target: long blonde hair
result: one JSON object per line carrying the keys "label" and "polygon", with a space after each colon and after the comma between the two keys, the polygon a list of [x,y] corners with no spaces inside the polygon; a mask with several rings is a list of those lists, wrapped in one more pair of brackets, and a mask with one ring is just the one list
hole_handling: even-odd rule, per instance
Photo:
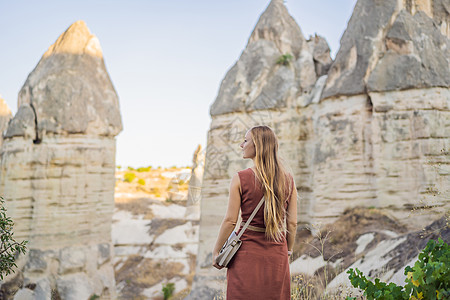
{"label": "long blonde hair", "polygon": [[276,136],[272,129],[267,126],[256,126],[250,129],[252,139],[255,146],[256,155],[254,160],[256,171],[256,176],[263,187],[263,192],[265,197],[264,218],[266,228],[265,233],[267,239],[278,241],[282,241],[282,233],[287,229],[284,221],[285,215],[285,203],[286,199],[289,195],[288,190],[291,186],[288,182],[288,175],[278,155],[278,141]]}

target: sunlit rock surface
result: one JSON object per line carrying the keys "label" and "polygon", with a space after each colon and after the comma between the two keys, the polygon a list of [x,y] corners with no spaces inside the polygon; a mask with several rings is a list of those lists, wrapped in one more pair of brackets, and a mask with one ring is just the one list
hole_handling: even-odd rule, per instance
{"label": "sunlit rock surface", "polygon": [[82,20],[71,25],[45,53],[36,67],[30,74],[19,94],[18,109],[7,130],[1,152],[0,193],[5,197],[9,214],[15,222],[15,235],[18,240],[28,240],[28,254],[19,261],[19,273],[24,277],[22,286],[25,291],[30,285],[37,288],[21,293],[31,293],[35,299],[49,299],[57,294],[62,299],[87,299],[96,295],[104,299],[115,298],[115,281],[112,263],[113,251],[111,240],[111,226],[114,203],[115,137],[122,129],[118,98],[105,67],[100,47],[97,38],[91,34]]}
{"label": "sunlit rock surface", "polygon": [[12,117],[12,114],[10,109],[3,98],[2,98],[0,94],[0,147],[1,147],[3,139],[3,132],[7,127],[9,122]]}

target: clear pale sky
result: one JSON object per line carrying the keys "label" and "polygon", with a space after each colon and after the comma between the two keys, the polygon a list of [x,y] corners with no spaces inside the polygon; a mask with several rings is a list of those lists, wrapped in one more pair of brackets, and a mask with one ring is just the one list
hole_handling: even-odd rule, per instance
{"label": "clear pale sky", "polygon": [[[266,0],[106,0],[38,0],[0,0],[0,93],[14,114],[17,110],[17,95],[28,75],[34,68],[47,48],[76,20],[84,20],[91,31],[99,38],[108,72],[119,96],[124,129],[117,138],[116,164],[124,166],[187,166],[191,164],[192,156],[198,144],[205,146],[207,133],[210,123],[209,108],[215,99],[221,81],[228,70],[240,56],[259,17],[270,1]],[[307,38],[315,33],[325,37],[329,44],[334,58],[339,46],[339,41],[350,17],[356,0],[287,0],[285,4]]]}

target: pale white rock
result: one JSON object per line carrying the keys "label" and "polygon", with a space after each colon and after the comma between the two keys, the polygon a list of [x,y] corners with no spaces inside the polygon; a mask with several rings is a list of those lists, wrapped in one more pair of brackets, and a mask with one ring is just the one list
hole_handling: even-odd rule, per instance
{"label": "pale white rock", "polygon": [[154,250],[146,252],[144,255],[145,258],[158,259],[182,258],[183,258],[187,257],[186,253],[182,250],[176,250],[169,246],[163,245],[165,246],[160,246],[155,248]]}
{"label": "pale white rock", "polygon": [[94,289],[89,278],[85,274],[81,273],[75,273],[58,277],[56,280],[57,285],[59,294],[62,299],[73,300],[87,299],[94,294]]}
{"label": "pale white rock", "polygon": [[152,210],[152,211],[155,217],[158,218],[168,218],[179,219],[183,219],[186,213],[186,207],[181,205],[173,204],[168,205],[168,206],[156,204],[153,204],[148,207]]}
{"label": "pale white rock", "polygon": [[64,248],[60,250],[60,254],[59,259],[60,259],[59,274],[65,274],[75,270],[78,271],[84,269],[86,262],[86,253],[84,248],[80,247],[71,247],[69,248]]}
{"label": "pale white rock", "polygon": [[313,276],[315,272],[319,269],[323,267],[327,264],[324,260],[322,256],[318,256],[314,258],[311,257],[306,255],[302,255],[302,256],[298,258],[290,264],[290,273],[293,274],[305,274],[309,276]]}
{"label": "pale white rock", "polygon": [[303,106],[309,105],[310,103],[317,104],[320,102],[322,92],[326,82],[327,77],[328,76],[324,75],[320,77],[319,77],[315,84],[314,88],[312,89],[311,93],[307,99],[306,103]]}
{"label": "pale white rock", "polygon": [[50,281],[48,278],[44,278],[40,280],[39,279],[36,283],[36,286],[34,290],[36,300],[46,300],[51,298],[52,290]]}
{"label": "pale white rock", "polygon": [[[128,256],[141,253],[142,251],[142,247],[140,246],[123,246],[119,244],[115,244],[114,249],[114,253],[116,258],[124,256]],[[113,239],[113,241],[119,241],[122,239],[120,238],[116,240]],[[126,232],[122,231],[120,233],[122,234]]]}
{"label": "pale white rock", "polygon": [[114,214],[114,219],[116,221],[112,223],[112,240],[115,245],[137,245],[150,244],[154,238],[148,232],[152,221],[143,219],[142,216],[132,217],[131,213],[127,211],[120,211]]}
{"label": "pale white rock", "polygon": [[32,290],[26,288],[24,289],[19,289],[15,295],[14,296],[13,300],[34,300],[36,299],[35,294]]}
{"label": "pale white rock", "polygon": [[357,247],[355,251],[355,255],[357,255],[361,253],[365,250],[367,246],[374,238],[374,233],[366,233],[368,234],[361,235],[356,241]]}
{"label": "pale white rock", "polygon": [[348,278],[347,270],[351,268],[357,268],[365,274],[367,274],[371,271],[377,271],[377,275],[381,276],[380,279],[385,282],[390,280],[393,274],[391,273],[382,272],[383,267],[386,263],[390,261],[392,257],[389,256],[388,253],[406,240],[406,237],[402,237],[397,239],[381,241],[375,248],[371,250],[365,255],[350,266],[344,271],[338,275],[328,284],[327,289],[331,289],[336,288],[341,285],[342,286],[352,286]]}
{"label": "pale white rock", "polygon": [[172,245],[180,243],[188,243],[196,240],[198,235],[198,226],[194,225],[190,221],[185,224],[172,228],[167,230],[156,238],[154,242],[156,244],[161,244]]}
{"label": "pale white rock", "polygon": [[386,235],[391,238],[394,238],[398,236],[399,235],[395,232],[388,230],[381,230],[380,233],[382,233]]}

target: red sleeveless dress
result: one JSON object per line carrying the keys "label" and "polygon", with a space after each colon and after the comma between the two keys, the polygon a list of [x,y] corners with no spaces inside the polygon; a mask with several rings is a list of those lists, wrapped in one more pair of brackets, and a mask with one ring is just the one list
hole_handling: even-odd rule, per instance
{"label": "red sleeveless dress", "polygon": [[[261,300],[271,299],[278,300],[283,299],[290,300],[290,274],[286,239],[279,243],[265,239],[265,233],[247,229],[241,237],[242,245],[229,266],[227,272],[227,300],[245,299],[246,300],[256,299]],[[260,184],[251,168],[238,172],[240,180],[241,190],[241,212],[243,223],[247,220],[263,196]],[[264,228],[264,204],[249,225]]]}

